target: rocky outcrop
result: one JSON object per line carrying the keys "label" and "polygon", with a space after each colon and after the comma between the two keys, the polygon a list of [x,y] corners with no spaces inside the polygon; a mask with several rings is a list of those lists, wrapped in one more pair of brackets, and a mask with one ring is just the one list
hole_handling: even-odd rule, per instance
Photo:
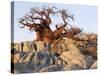
{"label": "rocky outcrop", "polygon": [[81,54],[79,49],[73,44],[71,39],[66,39],[65,41],[67,49],[69,50],[64,52],[63,52],[60,57],[60,58],[69,64],[72,63],[73,64],[77,64],[83,68],[87,68],[86,67],[85,57]]}
{"label": "rocky outcrop", "polygon": [[[61,71],[74,70],[91,69],[96,69],[97,67],[97,42],[96,40],[92,40],[94,39],[92,35],[91,39],[92,41],[85,39],[84,41],[76,41],[72,39],[68,38],[63,38],[55,41],[54,44],[51,44],[51,50],[55,50],[53,51],[51,51],[45,48],[45,45],[43,41],[25,41],[20,43],[16,43],[12,44],[12,49],[11,53],[12,62],[14,65],[14,71],[18,73],[25,73],[40,72],[44,72]],[[84,37],[86,36],[82,37],[82,38],[86,38]]]}
{"label": "rocky outcrop", "polygon": [[44,49],[44,42],[42,41],[35,41],[35,44],[38,52]]}
{"label": "rocky outcrop", "polygon": [[91,65],[90,69],[96,69],[97,67],[97,61],[95,62]]}
{"label": "rocky outcrop", "polygon": [[40,51],[44,48],[44,42],[42,41],[26,41],[19,43],[15,43],[14,46],[14,48],[18,51],[28,52],[33,51],[31,52]]}
{"label": "rocky outcrop", "polygon": [[16,64],[16,62],[17,64],[20,59],[20,54],[18,53],[14,54],[11,55],[12,61],[12,63]]}

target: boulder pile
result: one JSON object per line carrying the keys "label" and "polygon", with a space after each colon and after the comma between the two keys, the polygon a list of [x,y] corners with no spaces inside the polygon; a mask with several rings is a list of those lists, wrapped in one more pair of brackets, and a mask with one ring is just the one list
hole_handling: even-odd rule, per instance
{"label": "boulder pile", "polygon": [[15,43],[11,45],[12,47],[11,54],[12,58],[11,56],[11,62],[14,66],[13,71],[16,73],[26,73],[43,72],[47,72],[60,71],[77,70],[92,69],[96,69],[97,67],[97,36],[95,35],[79,34],[78,35],[74,37],[76,38],[78,37],[82,39],[78,40],[74,40],[69,38],[63,38],[57,42],[55,46],[52,46],[55,44],[51,44],[51,50],[48,50],[45,46],[43,41],[26,41],[19,43]]}

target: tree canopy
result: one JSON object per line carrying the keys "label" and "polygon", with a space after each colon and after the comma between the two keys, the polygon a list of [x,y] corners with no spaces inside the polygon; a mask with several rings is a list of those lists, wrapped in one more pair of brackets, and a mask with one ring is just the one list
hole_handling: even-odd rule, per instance
{"label": "tree canopy", "polygon": [[[73,15],[69,14],[68,11],[67,11],[64,9],[58,9],[55,7],[48,7],[44,6],[45,7],[41,8],[36,7],[29,10],[31,11],[19,19],[19,22],[21,26],[19,27],[24,28],[24,27],[29,28],[29,30],[34,31],[35,31],[37,36],[37,40],[44,40],[44,39],[50,42],[53,40],[60,38],[62,35],[63,34],[67,37],[71,35],[71,39],[73,36],[74,35],[82,31],[81,30],[81,29],[77,27],[72,27],[68,29],[65,28],[68,28],[69,23],[69,19],[73,20],[74,22],[74,18]],[[63,22],[64,23],[58,24],[55,25],[56,29],[57,30],[52,31],[52,28],[51,30],[50,26],[52,22],[52,20],[51,16],[52,16],[55,15],[60,16]],[[59,25],[60,27],[57,26]]]}

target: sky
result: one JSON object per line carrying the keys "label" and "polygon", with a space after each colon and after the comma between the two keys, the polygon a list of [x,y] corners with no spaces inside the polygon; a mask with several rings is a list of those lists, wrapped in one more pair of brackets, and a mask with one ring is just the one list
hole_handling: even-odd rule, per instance
{"label": "sky", "polygon": [[[13,15],[14,19],[14,41],[16,42],[27,41],[25,40],[30,41],[36,39],[36,35],[34,31],[32,32],[31,33],[28,29],[24,28],[20,28],[20,26],[18,24],[18,19],[20,18],[29,12],[31,8],[38,7],[40,8],[44,6],[54,6],[59,9],[65,9],[70,13],[74,15],[75,19],[75,21],[70,23],[72,23],[72,24],[77,26],[83,29],[84,32],[90,32],[97,33],[98,29],[97,31],[98,27],[98,15],[97,11],[98,11],[96,6],[77,5],[63,4],[59,4],[53,3],[55,4],[51,3],[43,3],[29,2],[19,1],[15,1],[14,4],[15,5],[11,7],[14,7],[14,17]],[[51,18],[53,19],[53,23],[50,25],[52,30],[55,30],[55,24],[60,23],[61,23],[60,19],[55,16]]]}

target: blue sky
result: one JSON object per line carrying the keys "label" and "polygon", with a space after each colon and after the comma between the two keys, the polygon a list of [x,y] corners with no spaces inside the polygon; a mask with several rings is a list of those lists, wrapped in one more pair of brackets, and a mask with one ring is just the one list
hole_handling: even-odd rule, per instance
{"label": "blue sky", "polygon": [[[14,40],[15,42],[19,42],[29,40],[34,40],[36,37],[35,32],[30,32],[28,29],[24,28],[21,29],[18,24],[17,21],[19,18],[23,16],[30,11],[31,8],[36,7],[40,7],[40,8],[44,6],[44,5],[47,6],[54,6],[59,9],[66,9],[67,11],[75,16],[75,21],[71,23],[83,29],[84,32],[92,32],[97,33],[98,22],[97,18],[98,20],[97,7],[95,6],[77,5],[61,4],[57,4],[45,3],[27,2],[17,1],[15,2],[14,3]],[[54,30],[55,29],[55,25],[56,23],[60,23],[60,19],[56,17],[53,17],[53,22],[56,22],[53,24],[51,24],[51,28]]]}

